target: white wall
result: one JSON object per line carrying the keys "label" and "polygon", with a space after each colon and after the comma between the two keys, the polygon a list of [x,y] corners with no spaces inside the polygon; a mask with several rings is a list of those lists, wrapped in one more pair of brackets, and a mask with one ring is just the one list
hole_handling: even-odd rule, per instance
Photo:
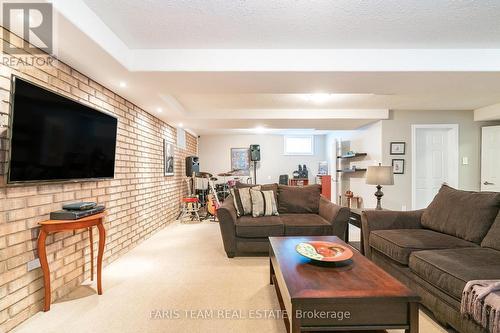
{"label": "white wall", "polygon": [[315,154],[311,156],[287,156],[283,154],[284,148],[283,135],[267,135],[263,134],[249,135],[236,135],[207,135],[199,137],[199,146],[200,170],[209,172],[215,174],[231,170],[230,153],[230,148],[237,148],[248,147],[252,144],[259,144],[261,147],[261,160],[258,164],[257,175],[257,183],[265,183],[278,182],[280,174],[287,174],[291,177],[293,171],[297,170],[299,164],[306,164],[309,170],[309,176],[310,182],[314,182],[318,167],[319,161],[326,161],[325,135],[315,135]]}
{"label": "white wall", "polygon": [[[365,168],[368,166],[376,165],[382,161],[382,122],[378,121],[374,123],[363,127],[355,131],[345,132],[342,137],[343,147],[343,154],[350,150],[360,153],[367,153],[367,156],[353,159],[343,160],[343,168],[350,167],[354,165],[359,168]],[[366,172],[358,172],[356,173],[343,173],[341,179],[341,193],[344,194],[346,190],[351,190],[355,196],[360,196],[362,199],[362,207],[376,207],[376,197],[373,195],[376,190],[374,186],[366,184]]]}

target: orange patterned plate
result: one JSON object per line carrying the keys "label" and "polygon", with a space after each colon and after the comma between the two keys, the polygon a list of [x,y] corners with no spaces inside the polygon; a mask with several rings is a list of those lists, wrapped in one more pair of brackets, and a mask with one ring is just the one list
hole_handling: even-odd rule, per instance
{"label": "orange patterned plate", "polygon": [[353,257],[353,253],[351,249],[342,245],[336,243],[321,241],[310,241],[299,243],[296,247],[296,251],[300,254],[305,257],[316,261],[327,262],[338,262],[347,260]]}

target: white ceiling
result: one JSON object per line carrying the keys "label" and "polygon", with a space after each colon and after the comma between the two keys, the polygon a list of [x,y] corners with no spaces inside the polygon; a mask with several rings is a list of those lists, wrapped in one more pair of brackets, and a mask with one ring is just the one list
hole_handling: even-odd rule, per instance
{"label": "white ceiling", "polygon": [[[471,110],[500,102],[500,1],[303,1],[205,1],[53,0],[56,8],[56,31],[57,57],[158,117],[174,125],[180,124],[197,133],[206,134],[254,128],[258,126],[280,129],[317,129],[322,130],[353,129],[379,119],[387,119],[389,109],[433,110],[456,109]],[[303,95],[317,92],[349,95],[334,95],[323,103],[303,100]],[[402,49],[379,49],[382,47],[398,47]],[[331,49],[310,49],[326,46]],[[120,82],[126,82],[126,87],[120,87]]]}
{"label": "white ceiling", "polygon": [[146,1],[128,0],[83,0],[128,47],[136,49],[258,49],[375,48],[500,48],[500,24],[499,20],[500,2],[496,0],[463,1],[425,0],[372,0],[368,1],[336,0],[194,0],[185,1],[173,0],[150,0]]}

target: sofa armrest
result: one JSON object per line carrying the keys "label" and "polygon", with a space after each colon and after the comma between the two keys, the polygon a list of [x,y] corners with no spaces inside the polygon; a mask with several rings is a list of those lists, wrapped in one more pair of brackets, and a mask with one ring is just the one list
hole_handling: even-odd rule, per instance
{"label": "sofa armrest", "polygon": [[337,236],[343,240],[345,240],[345,233],[346,231],[350,213],[350,209],[346,207],[340,206],[333,203],[324,197],[322,195],[320,199],[319,210],[319,215],[326,220],[332,224],[333,228],[333,235]]}
{"label": "sofa armrest", "polygon": [[422,228],[421,223],[421,217],[424,209],[420,210],[412,211],[394,211],[372,210],[364,211],[361,218],[362,226],[363,247],[365,256],[371,259],[371,251],[369,241],[370,233],[375,230],[406,229],[417,229]]}
{"label": "sofa armrest", "polygon": [[221,206],[217,211],[217,215],[218,219],[225,251],[230,258],[234,257],[236,252],[236,239],[235,225],[237,217],[237,213],[234,204],[233,198],[231,195],[226,198]]}

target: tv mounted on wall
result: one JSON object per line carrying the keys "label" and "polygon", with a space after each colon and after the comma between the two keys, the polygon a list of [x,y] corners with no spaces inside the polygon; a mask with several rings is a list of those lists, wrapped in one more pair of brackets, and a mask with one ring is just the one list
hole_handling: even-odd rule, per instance
{"label": "tv mounted on wall", "polygon": [[109,115],[14,76],[12,82],[11,111],[11,140],[8,179],[8,183],[103,179],[113,178],[114,174],[117,126],[117,119]]}

